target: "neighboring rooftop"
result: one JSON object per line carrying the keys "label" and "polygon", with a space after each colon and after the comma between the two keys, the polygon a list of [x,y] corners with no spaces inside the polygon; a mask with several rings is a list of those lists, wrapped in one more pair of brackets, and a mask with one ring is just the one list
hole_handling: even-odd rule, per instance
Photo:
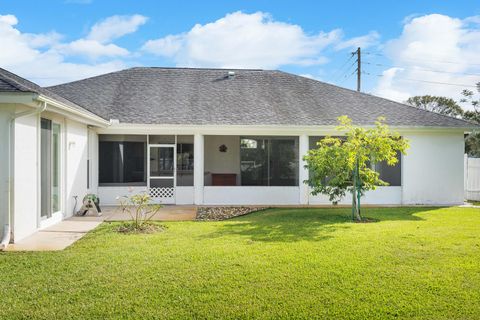
{"label": "neighboring rooftop", "polygon": [[27,93],[27,92],[39,94],[63,104],[74,109],[91,114],[93,113],[86,109],[85,109],[73,102],[55,93],[28,80],[8,71],[4,69],[0,68],[0,92],[17,93]]}

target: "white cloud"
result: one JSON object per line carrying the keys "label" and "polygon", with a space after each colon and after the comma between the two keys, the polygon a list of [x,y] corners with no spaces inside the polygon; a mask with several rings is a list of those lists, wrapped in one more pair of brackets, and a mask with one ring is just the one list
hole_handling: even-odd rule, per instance
{"label": "white cloud", "polygon": [[113,44],[100,45],[94,44],[89,49],[85,49],[87,40],[80,39],[66,44],[59,43],[62,36],[55,32],[51,32],[43,34],[22,33],[16,26],[18,22],[17,18],[12,15],[0,15],[0,37],[2,44],[2,48],[0,51],[0,66],[43,85],[47,85],[70,81],[114,71],[122,69],[126,67],[125,63],[119,60],[102,61],[101,63],[93,62],[84,63],[67,61],[63,50],[68,47],[71,49],[76,47],[78,55],[83,49],[83,54],[90,57],[94,54],[112,56],[124,55],[129,52]]}
{"label": "white cloud", "polygon": [[300,26],[273,20],[268,14],[261,12],[250,14],[235,12],[213,22],[203,25],[197,24],[189,31],[181,34],[171,35],[155,40],[150,40],[143,45],[143,50],[157,55],[172,58],[178,66],[218,67],[261,68],[272,69],[282,65],[308,65],[325,63],[326,58],[321,55],[323,49],[329,45],[340,42],[341,30],[335,30],[313,34],[307,34]]}
{"label": "white cloud", "polygon": [[148,18],[138,14],[128,16],[120,16],[118,15],[109,17],[102,21],[92,26],[91,30],[87,37],[88,40],[93,40],[97,41],[101,43],[107,43],[112,41],[123,36],[137,31],[139,27],[147,22]]}
{"label": "white cloud", "polygon": [[325,81],[321,76],[317,76],[309,73],[304,73],[306,74],[299,74],[299,76],[307,78],[314,80],[321,81]]}
{"label": "white cloud", "polygon": [[90,58],[95,59],[99,57],[104,57],[127,56],[129,53],[129,51],[114,44],[103,44],[94,40],[80,39],[64,45],[57,46],[56,49],[63,53],[67,55],[81,55],[86,56]]}
{"label": "white cloud", "polygon": [[2,23],[8,25],[13,26],[17,24],[18,24],[18,19],[13,15],[10,14],[6,15],[0,15],[0,23]]}
{"label": "white cloud", "polygon": [[[470,17],[464,20],[438,14],[432,14],[406,20],[402,33],[399,37],[388,42],[385,47],[385,54],[392,62],[393,67],[385,70],[377,86],[374,90],[375,93],[395,100],[402,101],[411,96],[428,94],[446,96],[459,99],[463,85],[473,85],[480,80],[480,76],[469,74],[480,74],[480,27],[477,23],[479,17]],[[428,82],[438,82],[460,85],[434,84]]]}
{"label": "white cloud", "polygon": [[114,40],[126,35],[134,32],[147,21],[147,17],[136,14],[128,16],[111,16],[98,23],[94,24],[91,28],[86,38],[76,40],[69,43],[65,43],[55,46],[55,50],[57,50],[61,53],[67,55],[88,57],[90,59],[97,59],[101,57],[124,57],[130,54],[128,50],[111,43]]}
{"label": "white cloud", "polygon": [[31,47],[35,48],[39,48],[51,46],[56,44],[59,43],[62,38],[62,35],[54,31],[44,34],[34,34],[28,33],[23,35],[28,42],[29,42]]}
{"label": "white cloud", "polygon": [[336,49],[339,50],[350,48],[351,49],[355,49],[358,47],[362,47],[360,48],[365,49],[367,48],[378,44],[380,38],[380,34],[379,33],[375,31],[371,31],[366,35],[361,36],[352,38],[344,41],[335,46]]}

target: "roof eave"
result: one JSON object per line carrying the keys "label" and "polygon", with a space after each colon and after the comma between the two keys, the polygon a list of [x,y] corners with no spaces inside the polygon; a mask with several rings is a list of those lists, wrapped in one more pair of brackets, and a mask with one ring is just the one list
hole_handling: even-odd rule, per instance
{"label": "roof eave", "polygon": [[[153,124],[131,123],[119,123],[108,126],[110,127],[100,129],[98,133],[127,134],[127,133],[134,134],[192,134],[196,133],[216,135],[266,135],[270,134],[275,135],[300,135],[304,134],[315,135],[334,134],[339,132],[336,125],[311,125],[307,126],[291,125],[219,125],[185,124]],[[451,127],[433,126],[428,127],[424,126],[390,126],[391,130],[401,134],[414,133],[462,133],[469,132],[480,129],[480,126]],[[368,128],[375,127],[372,125],[362,126]]]}
{"label": "roof eave", "polygon": [[66,112],[68,116],[72,116],[77,117],[81,119],[88,124],[102,127],[106,127],[110,125],[110,122],[101,117],[94,114],[85,110],[85,111],[80,110],[69,106],[68,105],[46,96],[42,94],[38,96],[37,100],[44,102],[58,109],[59,110],[51,110],[54,111],[61,111]]}

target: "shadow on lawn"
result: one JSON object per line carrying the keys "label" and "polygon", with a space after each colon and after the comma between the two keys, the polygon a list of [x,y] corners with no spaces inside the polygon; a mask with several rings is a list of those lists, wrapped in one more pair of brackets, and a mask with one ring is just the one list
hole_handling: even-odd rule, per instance
{"label": "shadow on lawn", "polygon": [[[233,219],[219,224],[216,231],[204,236],[204,238],[214,238],[232,235],[238,235],[247,237],[251,240],[255,241],[276,242],[292,242],[304,240],[313,241],[320,241],[332,238],[332,233],[341,229],[350,229],[354,224],[351,219],[351,210],[348,208],[276,208],[274,209],[269,209]],[[384,221],[417,221],[424,220],[414,214],[432,210],[432,208],[422,207],[403,207],[401,208],[365,208],[363,214],[365,218],[374,219],[376,223]]]}

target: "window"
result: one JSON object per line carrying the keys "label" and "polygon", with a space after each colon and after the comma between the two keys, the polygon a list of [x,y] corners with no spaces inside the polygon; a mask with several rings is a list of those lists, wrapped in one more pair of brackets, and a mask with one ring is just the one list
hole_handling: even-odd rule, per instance
{"label": "window", "polygon": [[379,178],[389,184],[389,186],[401,186],[401,154],[397,152],[397,157],[398,161],[395,166],[390,166],[384,161],[376,163],[371,168],[378,172],[379,172]]}
{"label": "window", "polygon": [[99,135],[99,185],[146,185],[146,147],[147,145],[146,136],[138,135]]}
{"label": "window", "polygon": [[194,151],[193,136],[177,136],[177,178],[176,182],[177,186],[193,186],[193,180],[194,158]]}
{"label": "window", "polygon": [[41,218],[50,218],[52,214],[61,210],[61,162],[60,125],[51,121],[50,119],[41,118],[41,127],[40,142],[41,146],[40,157],[41,167],[40,171],[41,179],[41,194],[40,196]]}
{"label": "window", "polygon": [[[394,166],[390,166],[385,162],[379,162],[372,165],[372,169],[380,173],[379,178],[389,184],[389,186],[401,186],[401,155],[399,152],[397,155],[398,163]],[[310,150],[318,148],[317,147],[316,143],[320,140],[324,138],[324,136],[310,136],[309,139],[309,146]]]}
{"label": "window", "polygon": [[294,137],[241,137],[240,142],[241,172],[241,185],[246,186],[298,186],[298,138]]}

